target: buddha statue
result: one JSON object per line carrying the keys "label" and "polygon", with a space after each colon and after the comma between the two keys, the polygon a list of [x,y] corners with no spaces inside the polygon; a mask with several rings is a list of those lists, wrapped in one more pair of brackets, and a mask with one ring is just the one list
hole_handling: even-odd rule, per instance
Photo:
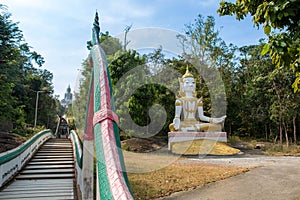
{"label": "buddha statue", "polygon": [[175,105],[175,117],[173,121],[169,126],[171,132],[177,131],[184,132],[203,132],[201,131],[210,132],[220,132],[222,129],[222,124],[225,120],[226,116],[218,118],[211,118],[204,115],[203,106],[203,102],[202,98],[197,99],[196,94],[196,87],[195,80],[193,76],[189,71],[188,66],[186,72],[180,79],[179,77],[180,87],[179,96],[176,100]]}

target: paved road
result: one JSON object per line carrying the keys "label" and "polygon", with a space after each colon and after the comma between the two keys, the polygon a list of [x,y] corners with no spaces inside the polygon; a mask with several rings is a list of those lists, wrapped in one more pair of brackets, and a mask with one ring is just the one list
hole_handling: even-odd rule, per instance
{"label": "paved road", "polygon": [[260,166],[246,173],[220,181],[214,183],[208,184],[203,187],[190,191],[180,192],[163,199],[168,200],[242,200],[293,200],[300,199],[300,157],[280,157],[258,156],[245,156],[247,157],[209,158],[191,159],[187,162],[200,162],[234,166],[249,167]]}

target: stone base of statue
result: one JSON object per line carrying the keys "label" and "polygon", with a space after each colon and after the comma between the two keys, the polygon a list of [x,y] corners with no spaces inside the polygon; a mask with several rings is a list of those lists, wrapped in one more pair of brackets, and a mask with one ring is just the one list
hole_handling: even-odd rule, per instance
{"label": "stone base of statue", "polygon": [[230,155],[239,153],[240,151],[231,147],[227,146],[227,132],[168,132],[168,147],[169,151],[176,154],[191,155],[201,154],[222,155]]}
{"label": "stone base of statue", "polygon": [[169,132],[168,135],[168,149],[171,150],[171,143],[177,142],[190,141],[202,139],[207,140],[212,140],[220,142],[227,142],[227,133],[225,132]]}

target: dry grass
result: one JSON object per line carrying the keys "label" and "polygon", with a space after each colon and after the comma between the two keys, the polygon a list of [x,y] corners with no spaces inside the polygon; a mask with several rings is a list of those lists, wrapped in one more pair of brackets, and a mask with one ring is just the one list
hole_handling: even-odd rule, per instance
{"label": "dry grass", "polygon": [[[126,146],[128,150],[133,150],[137,152],[123,151],[126,168],[130,184],[136,199],[146,200],[149,199],[154,199],[166,196],[179,191],[190,190],[204,185],[208,183],[220,180],[248,171],[250,169],[244,168],[238,168],[216,165],[185,162],[186,158],[182,158],[180,155],[184,152],[187,154],[205,154],[230,155],[238,153],[240,150],[229,147],[226,143],[221,143],[213,141],[204,141],[198,140],[191,142],[187,142],[173,143],[172,148],[173,152],[178,154],[158,154],[157,149],[152,146],[157,142],[148,140],[137,141],[137,139],[133,140],[128,140],[123,142],[123,147]],[[145,153],[149,150],[155,150],[156,153]],[[162,143],[160,146],[167,145]],[[138,152],[144,152],[144,153],[136,153]]]}
{"label": "dry grass", "polygon": [[175,162],[179,159],[182,159],[178,156],[164,155],[158,155],[147,153],[135,153],[126,151],[122,151],[125,159],[126,171],[129,173],[142,173],[149,172],[164,168],[165,167],[170,165]]}
{"label": "dry grass", "polygon": [[208,183],[220,180],[248,171],[250,169],[244,168],[236,168],[225,166],[184,162],[185,158],[180,158],[179,156],[169,155],[156,155],[148,153],[135,153],[124,151],[123,154],[125,159],[125,163],[128,174],[129,181],[134,194],[135,198],[143,200],[152,199],[167,196],[175,192],[193,189]]}
{"label": "dry grass", "polygon": [[300,147],[299,145],[295,145],[293,144],[288,147],[284,145],[274,144],[268,144],[270,145],[266,145],[263,149],[264,150],[270,155],[277,156],[300,156]]}
{"label": "dry grass", "polygon": [[213,182],[227,178],[248,171],[248,169],[242,168],[223,167],[223,166],[196,164],[184,164],[174,163],[162,169],[151,172],[138,174],[128,174],[130,184],[134,194],[135,198],[143,200],[152,199],[167,196],[175,192],[194,189],[202,186],[208,183]]}

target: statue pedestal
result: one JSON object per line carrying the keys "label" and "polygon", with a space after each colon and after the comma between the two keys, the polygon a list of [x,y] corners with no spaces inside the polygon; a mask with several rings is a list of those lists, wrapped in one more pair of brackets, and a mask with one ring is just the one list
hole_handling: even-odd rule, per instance
{"label": "statue pedestal", "polygon": [[199,139],[206,140],[212,140],[220,142],[227,142],[227,133],[225,132],[169,132],[168,135],[168,150],[171,151],[171,143],[188,141],[199,140]]}

